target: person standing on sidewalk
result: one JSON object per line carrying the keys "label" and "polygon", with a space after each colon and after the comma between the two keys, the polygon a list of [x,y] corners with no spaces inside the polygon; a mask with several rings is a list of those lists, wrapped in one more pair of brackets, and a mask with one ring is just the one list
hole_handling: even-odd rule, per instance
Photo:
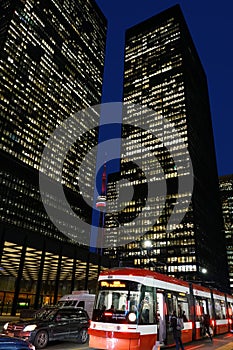
{"label": "person standing on sidewalk", "polygon": [[176,344],[176,350],[182,349],[180,350],[185,350],[182,342],[181,335],[181,327],[179,325],[177,316],[175,311],[174,310],[171,319],[171,328],[172,326],[174,340]]}

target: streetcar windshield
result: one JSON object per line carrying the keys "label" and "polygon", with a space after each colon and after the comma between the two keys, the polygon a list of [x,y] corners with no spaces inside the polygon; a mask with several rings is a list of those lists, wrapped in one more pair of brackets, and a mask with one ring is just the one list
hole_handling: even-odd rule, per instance
{"label": "streetcar windshield", "polygon": [[127,323],[137,323],[140,297],[141,284],[136,282],[120,280],[103,280],[99,282],[99,291],[97,295],[96,301],[93,313],[93,320],[96,321],[106,322]]}

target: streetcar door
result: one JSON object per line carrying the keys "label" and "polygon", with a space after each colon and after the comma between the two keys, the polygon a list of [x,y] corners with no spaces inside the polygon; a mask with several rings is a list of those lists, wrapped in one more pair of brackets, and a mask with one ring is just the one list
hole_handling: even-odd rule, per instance
{"label": "streetcar door", "polygon": [[165,301],[165,297],[163,293],[161,292],[157,292],[157,315],[158,333],[158,339],[160,342],[161,343],[165,343],[166,341],[167,335],[166,328],[166,318],[167,310]]}
{"label": "streetcar door", "polygon": [[[167,334],[166,339],[166,345],[169,345],[174,344],[173,330],[171,327],[170,318],[174,311],[175,311],[178,316],[181,317],[181,315],[185,314],[187,319],[186,323],[190,319],[188,302],[186,294],[182,292],[169,292],[167,291],[164,295],[165,297],[164,304],[166,307],[165,315],[166,323],[166,330]],[[191,334],[191,329],[188,336],[188,332],[186,332],[186,337],[190,337],[190,342],[192,337]],[[189,325],[187,323],[187,330],[189,329]]]}
{"label": "streetcar door", "polygon": [[[166,345],[169,345],[174,344],[173,330],[172,329],[170,325],[171,317],[172,314],[174,310],[177,311],[178,309],[178,304],[176,295],[170,292],[166,292],[165,295],[166,314],[166,330],[167,334],[166,341]],[[177,313],[178,315],[178,312]]]}

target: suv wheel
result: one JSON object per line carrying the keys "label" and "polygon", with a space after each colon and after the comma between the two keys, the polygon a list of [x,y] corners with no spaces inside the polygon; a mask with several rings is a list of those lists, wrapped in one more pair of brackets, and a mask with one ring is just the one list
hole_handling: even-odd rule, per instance
{"label": "suv wheel", "polygon": [[88,339],[88,336],[87,329],[81,329],[79,333],[77,338],[78,342],[80,342],[82,344],[86,343]]}
{"label": "suv wheel", "polygon": [[45,347],[48,343],[48,335],[47,331],[43,330],[39,331],[36,335],[34,340],[34,344],[37,349],[41,349]]}

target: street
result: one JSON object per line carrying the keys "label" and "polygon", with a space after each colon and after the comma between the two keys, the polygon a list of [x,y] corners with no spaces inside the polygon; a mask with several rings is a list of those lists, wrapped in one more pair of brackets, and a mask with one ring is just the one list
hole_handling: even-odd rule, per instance
{"label": "street", "polygon": [[[214,349],[223,350],[233,350],[233,334],[230,333],[226,334],[214,337],[213,341],[211,344],[208,338],[201,341],[197,341],[192,343],[192,344],[185,345],[185,350],[199,350],[197,349],[206,350],[216,350]],[[51,343],[45,348],[48,350],[67,350],[65,349],[74,350],[93,350],[95,349],[89,347],[88,344],[81,345],[79,344],[75,344],[74,342],[70,342],[66,341],[68,342],[57,342]],[[175,350],[175,347],[171,348],[168,349],[170,350]]]}

